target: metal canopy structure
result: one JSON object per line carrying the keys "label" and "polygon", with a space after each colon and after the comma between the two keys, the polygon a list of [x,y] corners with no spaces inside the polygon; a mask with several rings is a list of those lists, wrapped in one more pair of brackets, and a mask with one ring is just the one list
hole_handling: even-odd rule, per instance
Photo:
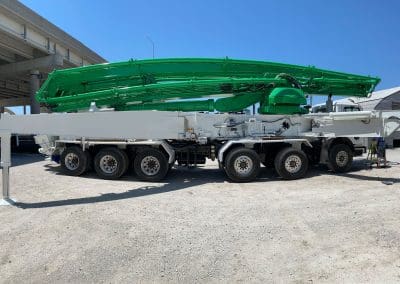
{"label": "metal canopy structure", "polygon": [[0,111],[4,112],[4,107],[26,105],[31,105],[31,113],[40,113],[40,106],[33,97],[43,81],[47,78],[47,74],[55,69],[67,68],[102,63],[107,61],[77,40],[24,5],[15,0],[0,0]]}

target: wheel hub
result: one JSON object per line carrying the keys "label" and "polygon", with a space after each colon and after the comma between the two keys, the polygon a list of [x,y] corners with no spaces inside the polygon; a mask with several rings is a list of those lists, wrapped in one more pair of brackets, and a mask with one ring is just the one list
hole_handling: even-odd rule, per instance
{"label": "wheel hub", "polygon": [[339,151],[336,156],[336,164],[341,167],[347,166],[345,165],[347,164],[349,160],[348,153],[345,151]]}
{"label": "wheel hub", "polygon": [[80,161],[79,160],[79,156],[77,154],[73,153],[68,153],[65,157],[64,164],[65,162],[65,166],[67,169],[72,171],[77,169],[79,166]]}
{"label": "wheel hub", "polygon": [[141,162],[141,168],[142,172],[146,174],[146,175],[153,176],[157,174],[159,172],[160,168],[160,163],[158,159],[156,157],[152,156],[145,156]]}
{"label": "wheel hub", "polygon": [[253,167],[253,163],[252,159],[247,156],[240,156],[236,158],[234,164],[234,168],[237,173],[241,175],[246,175],[250,173],[252,171]]}
{"label": "wheel hub", "polygon": [[107,174],[111,174],[115,172],[116,171],[118,167],[118,163],[114,156],[108,155],[104,155],[100,160],[100,168],[103,172]]}
{"label": "wheel hub", "polygon": [[285,161],[285,169],[290,173],[296,173],[301,169],[302,165],[302,163],[301,158],[296,155],[291,155],[287,157]]}

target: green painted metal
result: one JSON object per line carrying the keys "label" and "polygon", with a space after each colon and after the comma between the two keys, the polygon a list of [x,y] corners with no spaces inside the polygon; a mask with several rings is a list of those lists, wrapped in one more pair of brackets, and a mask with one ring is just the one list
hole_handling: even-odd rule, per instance
{"label": "green painted metal", "polygon": [[309,67],[278,63],[246,60],[218,59],[177,58],[173,59],[133,60],[125,62],[103,64],[53,71],[36,95],[38,101],[56,112],[72,112],[88,109],[92,101],[99,107],[110,107],[120,111],[129,110],[194,111],[218,111],[223,112],[240,111],[256,103],[260,104],[259,113],[306,113],[303,107],[306,103],[305,94],[349,96],[365,96],[375,88],[381,79],[370,77],[331,71]]}
{"label": "green painted metal", "polygon": [[307,102],[303,92],[301,89],[291,88],[287,88],[279,87],[273,89],[269,95],[267,101],[261,106],[260,113],[281,114],[303,113],[307,113],[307,109],[306,109],[301,106],[306,105]]}

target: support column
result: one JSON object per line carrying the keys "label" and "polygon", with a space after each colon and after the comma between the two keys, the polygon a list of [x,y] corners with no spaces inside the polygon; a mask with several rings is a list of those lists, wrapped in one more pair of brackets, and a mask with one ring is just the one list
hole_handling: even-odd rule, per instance
{"label": "support column", "polygon": [[40,86],[40,72],[37,70],[32,70],[30,73],[30,102],[31,114],[39,114],[40,112],[40,104],[36,101],[35,96],[36,92],[39,90]]}
{"label": "support column", "polygon": [[326,102],[326,110],[327,108],[326,112],[328,112],[326,113],[333,112],[333,107],[332,94],[330,94],[329,93],[328,98]]}
{"label": "support column", "polygon": [[1,133],[0,138],[1,136],[1,156],[2,178],[2,199],[0,199],[0,205],[12,205],[16,202],[14,200],[10,198],[10,188],[9,173],[9,169],[11,165],[11,133]]}

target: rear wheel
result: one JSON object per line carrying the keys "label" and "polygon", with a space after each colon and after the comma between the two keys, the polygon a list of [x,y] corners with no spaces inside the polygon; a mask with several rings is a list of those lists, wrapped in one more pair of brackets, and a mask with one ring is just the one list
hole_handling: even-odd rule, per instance
{"label": "rear wheel", "polygon": [[98,176],[104,179],[117,179],[123,175],[126,170],[128,166],[127,161],[127,157],[125,157],[124,152],[117,148],[104,148],[97,153],[94,160],[94,166],[96,173],[97,171]]}
{"label": "rear wheel", "polygon": [[232,181],[237,182],[249,182],[255,180],[258,176],[260,169],[260,159],[258,154],[254,150],[245,148],[237,148],[229,152],[226,158],[225,165],[225,171],[227,175]]}
{"label": "rear wheel", "polygon": [[128,154],[127,155],[126,151],[122,150],[121,151],[124,161],[123,165],[124,165],[123,175],[128,171],[130,163],[130,160]]}
{"label": "rear wheel", "polygon": [[304,177],[307,171],[308,167],[308,159],[305,153],[302,151],[291,148],[283,148],[277,155],[274,162],[275,166],[275,169],[279,175],[284,179],[289,180],[298,179]]}
{"label": "rear wheel", "polygon": [[63,150],[60,160],[62,171],[68,175],[74,176],[78,176],[82,174],[90,168],[91,160],[90,152],[84,151],[80,147],[76,146],[70,146]]}
{"label": "rear wheel", "polygon": [[353,159],[353,153],[351,149],[348,145],[344,144],[339,144],[332,146],[330,150],[329,151],[329,159],[328,166],[332,171],[340,173],[346,172],[350,170],[352,165]]}
{"label": "rear wheel", "polygon": [[86,167],[85,172],[92,171],[93,169],[93,159],[92,155],[90,151],[86,150],[85,152],[84,150],[85,156],[86,154],[87,163]]}
{"label": "rear wheel", "polygon": [[160,150],[153,148],[148,148],[138,152],[134,160],[134,170],[139,179],[146,181],[159,181],[163,179],[166,175],[168,173],[169,167],[168,161],[165,155]]}

